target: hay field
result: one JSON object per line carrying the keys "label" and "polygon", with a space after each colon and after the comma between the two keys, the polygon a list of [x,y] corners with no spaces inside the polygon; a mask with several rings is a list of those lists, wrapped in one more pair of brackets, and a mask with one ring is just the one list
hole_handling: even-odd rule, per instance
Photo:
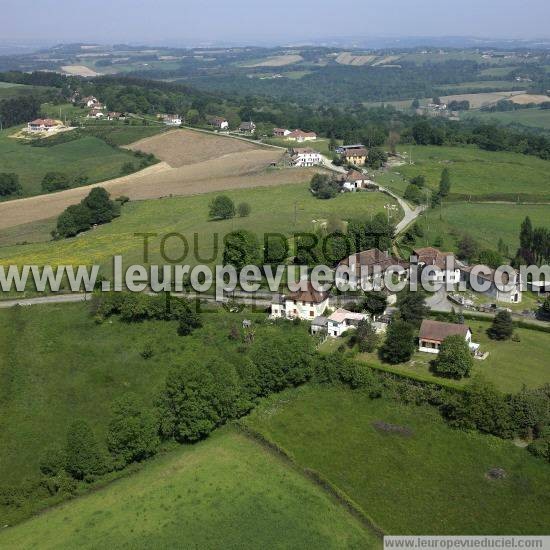
{"label": "hay field", "polygon": [[340,64],[346,65],[357,66],[362,66],[373,61],[378,56],[374,55],[354,55],[349,52],[342,52],[336,57],[335,61]]}
{"label": "hay field", "polygon": [[0,230],[57,216],[68,206],[82,200],[94,186],[104,187],[114,197],[124,195],[133,200],[151,199],[172,196],[191,195],[224,190],[299,183],[306,181],[315,173],[315,169],[268,169],[270,164],[279,160],[283,153],[281,149],[260,147],[246,141],[185,130],[178,130],[142,140],[133,146],[149,152],[155,152],[164,161],[136,173],[96,184],[41,196],[15,200],[0,204]]}
{"label": "hay field", "polygon": [[523,91],[505,91],[501,92],[492,92],[472,94],[459,94],[444,96],[440,97],[444,102],[448,103],[454,100],[459,101],[466,100],[470,102],[470,109],[477,109],[483,106],[493,104],[502,99],[511,99],[514,95],[514,100],[521,95],[525,95]]}
{"label": "hay field", "polygon": [[100,74],[86,66],[82,65],[67,65],[61,67],[64,72],[68,74],[73,75],[88,77],[92,77],[97,76]]}
{"label": "hay field", "polygon": [[285,55],[281,55],[268,58],[260,62],[241,65],[244,67],[279,67],[294,64],[299,62],[303,60],[302,56],[298,54],[289,54]]}
{"label": "hay field", "polygon": [[522,94],[516,95],[512,98],[512,102],[523,105],[534,103],[535,104],[539,104],[547,102],[550,102],[550,97],[546,95],[527,94],[523,93]]}

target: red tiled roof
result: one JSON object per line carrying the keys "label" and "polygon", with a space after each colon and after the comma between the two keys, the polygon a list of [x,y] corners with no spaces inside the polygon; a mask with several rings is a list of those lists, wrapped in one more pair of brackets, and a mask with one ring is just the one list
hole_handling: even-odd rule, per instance
{"label": "red tiled roof", "polygon": [[458,335],[466,337],[469,327],[465,325],[428,320],[423,320],[418,337],[423,340],[433,340],[431,341],[441,342],[449,336]]}
{"label": "red tiled roof", "polygon": [[308,281],[307,290],[299,290],[288,294],[287,298],[292,300],[313,303],[320,303],[324,301],[328,298],[328,292],[319,291],[315,289],[310,281]]}

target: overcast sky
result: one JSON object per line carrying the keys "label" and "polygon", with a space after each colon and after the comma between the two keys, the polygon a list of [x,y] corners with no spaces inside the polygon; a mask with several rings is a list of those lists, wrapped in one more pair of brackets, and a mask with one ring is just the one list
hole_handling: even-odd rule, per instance
{"label": "overcast sky", "polygon": [[280,44],[327,37],[432,36],[473,36],[497,38],[547,38],[550,33],[550,0],[378,0],[205,0],[0,0],[0,16],[2,20],[0,41],[44,41],[56,43],[78,41],[111,43],[128,42],[144,44],[179,43],[205,43],[211,41],[241,42],[268,41]]}

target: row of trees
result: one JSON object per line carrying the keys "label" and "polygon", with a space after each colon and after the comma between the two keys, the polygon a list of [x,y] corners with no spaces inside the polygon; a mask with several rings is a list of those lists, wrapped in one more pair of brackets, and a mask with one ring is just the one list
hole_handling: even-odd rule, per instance
{"label": "row of trees", "polygon": [[529,216],[527,216],[522,223],[519,236],[520,245],[516,255],[518,263],[537,264],[541,264],[550,261],[550,229],[546,227],[534,227]]}
{"label": "row of trees", "polygon": [[248,202],[241,202],[236,206],[233,200],[226,195],[217,195],[211,202],[209,206],[209,215],[211,219],[230,219],[237,215],[240,217],[246,217],[250,215],[251,208]]}

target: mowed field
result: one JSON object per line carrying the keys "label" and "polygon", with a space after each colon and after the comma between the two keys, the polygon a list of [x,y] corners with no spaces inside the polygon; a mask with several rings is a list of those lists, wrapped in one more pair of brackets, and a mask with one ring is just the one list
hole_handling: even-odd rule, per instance
{"label": "mowed field", "polygon": [[495,152],[485,151],[472,146],[458,147],[412,146],[400,151],[410,158],[412,152],[413,165],[405,164],[394,169],[391,173],[384,176],[381,181],[398,192],[403,193],[407,184],[407,180],[417,175],[425,175],[428,186],[432,189],[438,188],[442,170],[446,167],[450,170],[451,180],[451,197],[458,195],[464,199],[492,199],[514,201],[520,196],[534,202],[550,202],[550,161],[531,156],[508,152]]}
{"label": "mowed field", "polygon": [[457,241],[466,233],[472,235],[480,244],[484,248],[496,250],[500,237],[509,248],[510,253],[514,255],[519,245],[519,234],[520,226],[525,217],[529,215],[534,227],[547,226],[550,219],[550,204],[509,204],[462,202],[447,202],[441,209],[431,210],[421,216],[419,223],[424,231],[424,236],[417,239],[417,244],[423,246],[432,245],[437,238],[442,240],[442,249],[457,252]]}
{"label": "mowed field", "polygon": [[[271,397],[251,414],[244,422],[289,452],[302,467],[315,470],[345,493],[369,515],[377,525],[390,534],[492,534],[547,534],[550,511],[550,470],[545,463],[507,441],[476,433],[468,433],[448,428],[435,408],[407,405],[384,399],[371,400],[366,392],[330,387],[306,386]],[[378,421],[409,429],[409,435],[381,430],[375,426]],[[491,468],[504,468],[507,478],[500,480],[487,479],[486,475]]]}
{"label": "mowed field", "polygon": [[523,109],[507,112],[486,112],[478,111],[469,113],[467,117],[474,117],[484,122],[495,121],[504,124],[519,124],[525,126],[550,130],[550,109],[528,108],[530,109]]}
{"label": "mowed field", "polygon": [[[221,261],[223,236],[234,229],[246,229],[254,232],[263,240],[263,233],[274,232],[289,234],[295,231],[310,231],[318,227],[318,223],[332,216],[341,219],[364,219],[384,210],[384,204],[395,204],[394,200],[382,193],[354,193],[342,194],[332,200],[319,200],[311,195],[307,181],[300,184],[234,190],[225,192],[235,203],[248,202],[252,208],[249,217],[215,221],[209,220],[209,204],[214,197],[214,193],[126,203],[123,208],[121,217],[108,224],[70,239],[58,241],[0,248],[0,264],[54,264],[100,264],[110,273],[113,254],[123,254],[125,262],[138,263],[143,262],[143,238],[135,234],[148,232],[158,235],[150,239],[149,263],[165,263],[160,256],[160,242],[165,234],[176,232],[185,236],[192,249],[194,234],[198,234],[198,249],[202,258],[209,258],[208,262]],[[169,238],[165,244],[165,253],[176,259],[182,255],[183,245],[179,238]],[[184,262],[193,265],[200,262],[190,252]],[[25,234],[36,234],[32,224],[23,226]],[[11,234],[12,242],[22,241],[15,228]],[[213,251],[216,234],[219,242],[217,254]],[[200,190],[200,181],[195,189],[198,194]]]}
{"label": "mowed field", "polygon": [[227,429],[221,429],[206,441],[185,448],[153,461],[136,474],[118,481],[103,489],[60,506],[12,528],[0,530],[0,547],[6,550],[76,548],[88,549],[107,548],[130,548],[134,549],[167,548],[253,549],[262,548],[381,548],[381,543],[331,497],[296,471],[243,435]]}
{"label": "mowed field", "polygon": [[[240,140],[185,130],[177,130],[142,140],[139,146],[146,151],[157,151],[162,162],[133,174],[100,183],[114,197],[124,195],[133,200],[139,200],[179,195],[187,195],[215,191],[309,181],[316,169],[269,169],[270,164],[279,160],[283,154],[283,150],[262,147]],[[0,230],[22,224],[57,216],[69,205],[77,203],[89,193],[90,187],[86,186],[36,198],[21,199],[0,205]],[[47,153],[52,149],[35,148]],[[112,151],[103,141],[96,140]]]}
{"label": "mowed field", "polygon": [[[123,164],[136,160],[130,152],[114,148],[110,146],[102,140],[92,136],[86,136],[76,140],[49,147],[35,147],[10,137],[14,132],[14,128],[0,131],[0,172],[13,172],[17,174],[25,195],[38,195],[42,193],[41,182],[43,177],[47,172],[56,171],[65,173],[70,179],[79,176],[86,176],[91,183],[105,180],[119,176]],[[0,209],[8,211],[19,208],[0,203]],[[5,217],[0,212],[0,219]]]}

